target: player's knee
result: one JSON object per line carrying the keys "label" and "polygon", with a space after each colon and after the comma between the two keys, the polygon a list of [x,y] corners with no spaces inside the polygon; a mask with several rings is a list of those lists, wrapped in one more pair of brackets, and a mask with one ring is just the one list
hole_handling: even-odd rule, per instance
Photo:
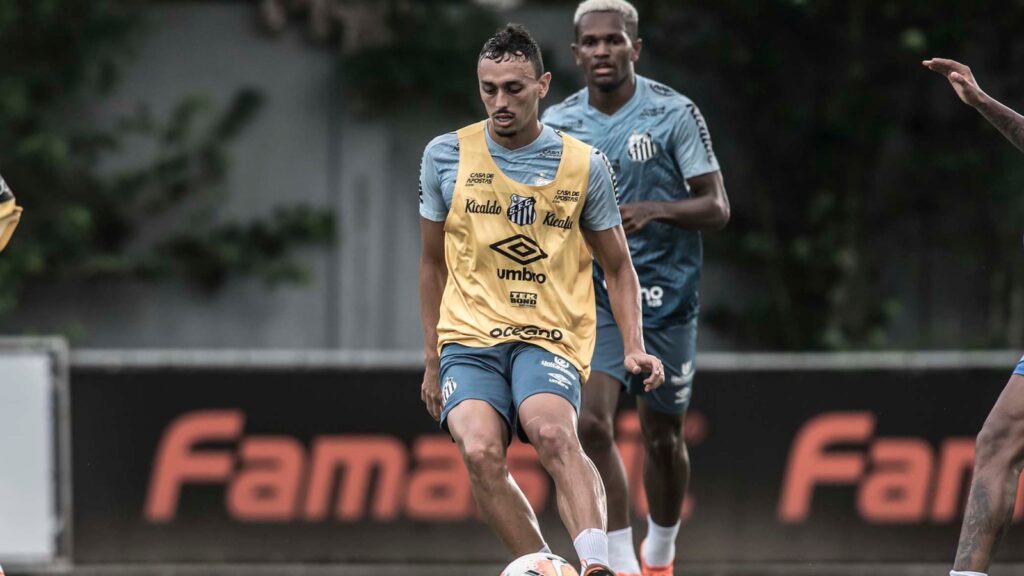
{"label": "player's knee", "polygon": [[645,442],[646,452],[646,456],[656,462],[668,463],[687,458],[687,451],[681,434],[674,430],[664,428],[656,431],[647,437]]}
{"label": "player's knee", "polygon": [[506,475],[506,465],[504,448],[500,442],[481,440],[467,441],[463,448],[463,458],[470,473],[475,479],[502,478]]}
{"label": "player's knee", "polygon": [[580,440],[585,449],[589,452],[602,452],[610,450],[614,445],[614,427],[612,422],[607,418],[584,412],[580,414],[579,429]]}
{"label": "player's knee", "polygon": [[1019,467],[1024,461],[1024,419],[1014,417],[995,409],[987,419],[976,440],[976,468],[983,468],[987,466],[1004,467],[1012,466]]}
{"label": "player's knee", "polygon": [[542,460],[546,461],[561,460],[571,453],[579,449],[579,441],[570,427],[560,423],[551,423],[538,426],[535,432],[530,438]]}

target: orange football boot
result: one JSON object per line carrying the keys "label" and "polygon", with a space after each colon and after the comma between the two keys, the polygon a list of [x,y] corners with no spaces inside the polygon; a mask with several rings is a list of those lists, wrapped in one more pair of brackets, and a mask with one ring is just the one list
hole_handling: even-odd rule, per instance
{"label": "orange football boot", "polygon": [[639,553],[642,572],[642,576],[673,576],[673,568],[674,560],[666,566],[655,567],[647,564],[643,557],[643,542],[640,548],[640,553]]}
{"label": "orange football boot", "polygon": [[584,568],[582,576],[618,576],[609,567],[599,564],[590,564]]}

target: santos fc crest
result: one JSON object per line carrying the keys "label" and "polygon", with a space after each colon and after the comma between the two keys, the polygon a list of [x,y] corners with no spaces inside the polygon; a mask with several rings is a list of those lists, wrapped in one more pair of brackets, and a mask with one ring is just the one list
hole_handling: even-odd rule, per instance
{"label": "santos fc crest", "polygon": [[629,136],[627,143],[627,156],[632,160],[636,162],[645,162],[656,155],[658,151],[652,136],[649,132],[642,133],[634,133]]}
{"label": "santos fc crest", "polygon": [[529,225],[534,223],[537,217],[536,208],[535,210],[536,199],[532,197],[527,197],[511,194],[510,203],[507,213],[509,220],[518,225]]}

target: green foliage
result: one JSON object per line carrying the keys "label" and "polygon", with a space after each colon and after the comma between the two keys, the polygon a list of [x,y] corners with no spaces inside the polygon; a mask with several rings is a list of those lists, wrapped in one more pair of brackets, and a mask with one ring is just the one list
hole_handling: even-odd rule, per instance
{"label": "green foliage", "polygon": [[[88,109],[115,85],[129,47],[145,29],[143,18],[145,3],[109,0],[0,0],[0,94],[0,169],[26,212],[9,249],[0,258],[0,314],[16,306],[26,282],[76,282],[101,277],[188,278],[212,290],[233,274],[254,274],[270,282],[302,280],[304,270],[292,261],[293,249],[304,244],[327,244],[333,239],[331,217],[302,207],[280,209],[268,219],[247,224],[215,222],[213,214],[222,199],[224,182],[231,165],[230,146],[259,112],[264,102],[259,92],[243,88],[223,107],[197,95],[183,98],[167,119],[158,119],[142,108],[110,128],[99,128],[89,123]],[[151,158],[138,166],[123,167],[121,158],[128,148],[152,151]],[[189,222],[188,231],[168,223]]]}
{"label": "green foliage", "polygon": [[468,111],[481,109],[475,78],[477,57],[481,47],[500,24],[495,14],[472,2],[453,0],[410,2],[398,0],[374,2],[385,10],[390,40],[380,45],[355,51],[343,57],[340,63],[355,111],[370,114],[390,113],[408,106],[437,113],[465,115]]}
{"label": "green foliage", "polygon": [[[695,82],[716,98],[701,105],[716,112],[711,128],[718,140],[729,137],[736,163],[725,167],[734,208],[731,226],[709,243],[713,258],[725,260],[755,279],[759,288],[742,300],[709,312],[708,319],[750,346],[761,348],[818,349],[878,348],[886,346],[894,318],[912,306],[919,324],[920,345],[928,346],[936,330],[929,323],[948,277],[972,275],[991,312],[988,330],[980,339],[960,338],[965,345],[1002,346],[1021,343],[1024,321],[1010,303],[1021,298],[1024,284],[1015,259],[1020,248],[1019,225],[1023,212],[1021,156],[973,111],[960,103],[944,79],[920,66],[921,59],[938,55],[968,62],[984,88],[1005,102],[1021,102],[1024,75],[1011,65],[1024,54],[1023,3],[906,2],[693,0],[682,7],[667,1],[638,1],[646,53],[659,63],[657,77],[692,94]],[[897,301],[896,292],[904,294],[917,288],[919,299]]]}

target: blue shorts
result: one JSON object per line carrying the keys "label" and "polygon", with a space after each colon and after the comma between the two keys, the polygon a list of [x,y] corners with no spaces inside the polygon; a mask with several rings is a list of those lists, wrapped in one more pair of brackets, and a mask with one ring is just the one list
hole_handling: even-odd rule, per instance
{"label": "blue shorts", "polygon": [[518,424],[518,408],[526,398],[539,393],[551,393],[564,398],[570,402],[578,414],[581,396],[580,376],[574,365],[564,358],[532,344],[509,342],[492,347],[474,348],[452,343],[444,346],[440,355],[439,381],[441,388],[443,406],[440,421],[442,429],[448,431],[446,420],[449,411],[463,401],[471,399],[486,401],[503,417],[510,433],[515,430],[522,441],[528,442],[528,438]]}
{"label": "blue shorts", "polygon": [[1013,374],[1021,375],[1024,376],[1024,357],[1022,357],[1020,361],[1018,363],[1013,372]]}
{"label": "blue shorts", "polygon": [[624,354],[620,331],[610,311],[601,306],[597,306],[597,337],[591,370],[606,373],[622,383],[628,393],[642,397],[649,407],[658,412],[669,414],[681,414],[686,412],[690,401],[695,370],[697,326],[697,316],[682,324],[659,328],[644,328],[644,341],[647,352],[659,358],[664,364],[666,379],[663,385],[649,393],[644,391],[643,376],[628,374],[623,366]]}

